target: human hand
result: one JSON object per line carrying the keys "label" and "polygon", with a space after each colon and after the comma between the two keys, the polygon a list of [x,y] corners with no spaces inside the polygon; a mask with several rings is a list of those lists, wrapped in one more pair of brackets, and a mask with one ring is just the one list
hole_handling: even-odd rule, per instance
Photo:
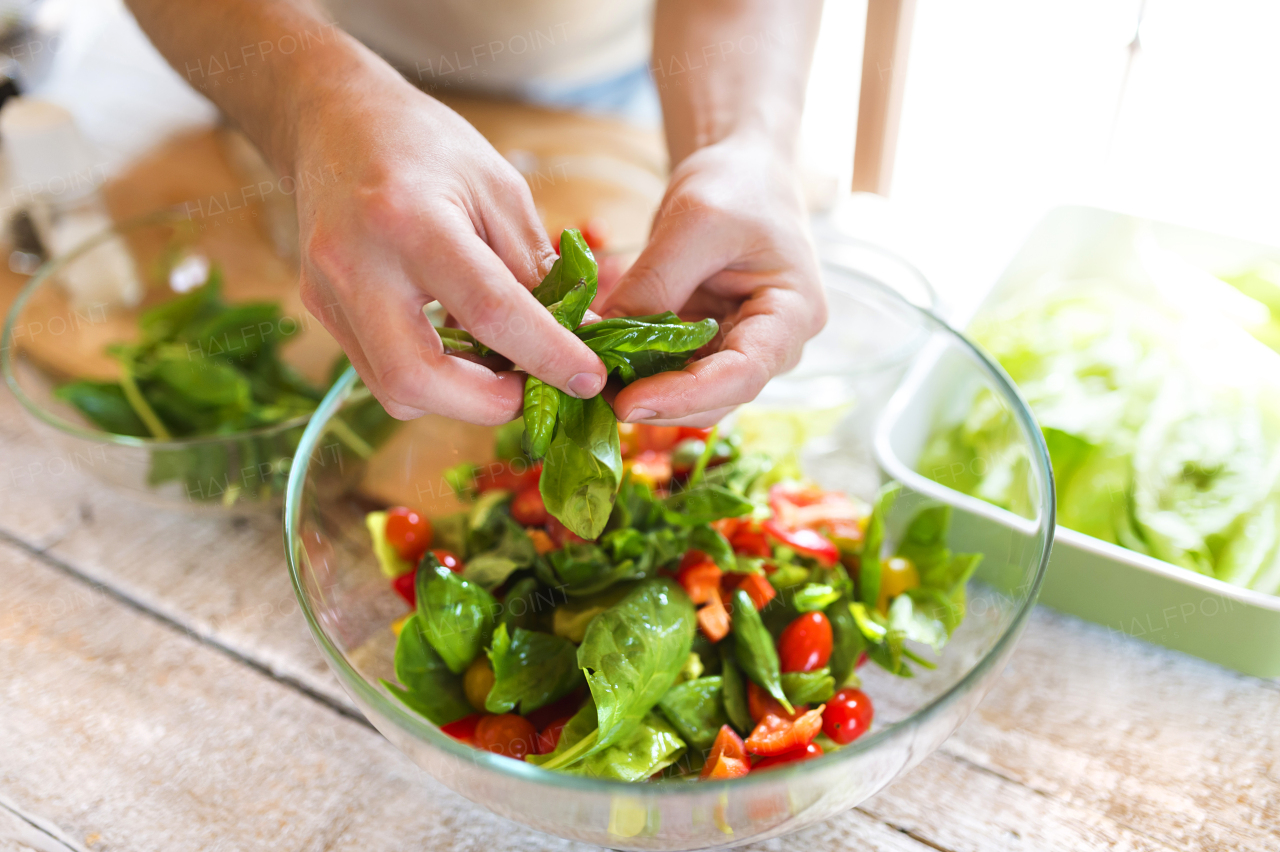
{"label": "human hand", "polygon": [[621,421],[707,427],[733,408],[754,398],[769,379],[796,366],[804,343],[824,326],[827,313],[816,257],[807,232],[805,211],[793,170],[767,146],[732,138],[694,151],[676,167],[655,220],[649,244],[613,290],[597,301],[606,316],[641,315],[673,310],[686,319],[716,318],[722,325],[717,350],[677,372],[664,373],[635,382],[618,393],[612,406]]}
{"label": "human hand", "polygon": [[459,115],[401,80],[383,77],[364,87],[357,84],[317,103],[297,131],[298,211],[302,252],[301,293],[304,304],[338,340],[367,386],[391,415],[404,420],[431,412],[479,424],[498,424],[515,418],[522,408],[523,378],[514,372],[496,372],[481,364],[448,354],[421,308],[437,298],[463,328],[531,374],[577,397],[595,396],[605,384],[605,369],[599,358],[554,319],[529,293],[556,258],[522,177]]}

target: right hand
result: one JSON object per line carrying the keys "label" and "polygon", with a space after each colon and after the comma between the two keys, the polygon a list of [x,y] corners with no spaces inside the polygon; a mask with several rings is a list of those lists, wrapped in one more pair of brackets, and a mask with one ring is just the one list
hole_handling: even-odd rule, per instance
{"label": "right hand", "polygon": [[347,88],[312,106],[297,129],[295,167],[301,252],[301,297],[306,307],[340,343],[367,386],[392,416],[405,420],[430,413],[490,426],[514,419],[522,409],[523,377],[446,354],[422,307],[437,298],[463,329],[531,374],[577,397],[591,397],[604,387],[606,372],[602,361],[529,294],[556,259],[523,178],[475,129],[449,108],[399,79],[389,85],[384,77],[376,85]]}

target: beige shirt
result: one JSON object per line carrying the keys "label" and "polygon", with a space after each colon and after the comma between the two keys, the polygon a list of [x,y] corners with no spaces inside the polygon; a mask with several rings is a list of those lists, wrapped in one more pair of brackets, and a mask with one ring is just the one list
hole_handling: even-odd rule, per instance
{"label": "beige shirt", "polygon": [[412,80],[428,90],[452,88],[517,95],[570,89],[615,78],[641,67],[648,61],[652,42],[652,0],[324,0],[337,24],[387,58]]}

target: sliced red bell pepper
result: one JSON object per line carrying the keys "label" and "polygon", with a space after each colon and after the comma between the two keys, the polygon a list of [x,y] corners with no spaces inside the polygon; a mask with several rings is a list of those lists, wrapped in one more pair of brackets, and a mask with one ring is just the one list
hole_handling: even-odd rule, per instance
{"label": "sliced red bell pepper", "polygon": [[763,527],[768,536],[784,546],[815,559],[826,568],[833,565],[839,560],[839,552],[834,543],[815,530],[806,528],[790,529],[782,525],[778,520],[772,518],[764,522]]}
{"label": "sliced red bell pepper", "polygon": [[747,751],[757,755],[768,756],[780,755],[803,747],[810,743],[822,728],[822,715],[825,705],[820,706],[805,713],[795,720],[790,720],[771,714],[766,715],[757,725],[745,742]]}

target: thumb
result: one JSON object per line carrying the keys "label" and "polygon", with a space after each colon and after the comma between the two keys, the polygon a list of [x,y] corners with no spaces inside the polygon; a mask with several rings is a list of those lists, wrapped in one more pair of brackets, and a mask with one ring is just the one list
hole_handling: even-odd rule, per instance
{"label": "thumb", "polygon": [[659,216],[655,224],[650,241],[632,265],[600,304],[600,312],[604,317],[636,316],[669,311],[679,311],[702,282],[724,268],[732,259],[729,246],[718,244],[725,242],[697,223],[673,221],[682,217]]}

